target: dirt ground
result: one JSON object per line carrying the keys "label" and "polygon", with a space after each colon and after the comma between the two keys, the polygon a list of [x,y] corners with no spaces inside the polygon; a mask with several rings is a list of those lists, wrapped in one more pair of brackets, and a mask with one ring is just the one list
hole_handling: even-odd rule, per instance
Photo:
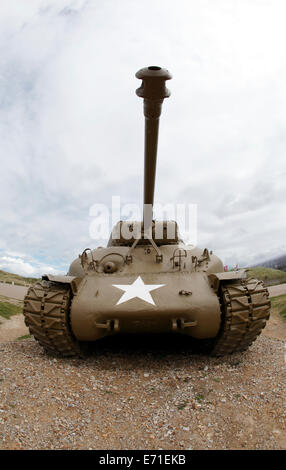
{"label": "dirt ground", "polygon": [[22,336],[29,334],[29,331],[24,322],[24,317],[21,313],[21,315],[15,315],[8,319],[0,318],[0,343],[4,343],[12,341]]}
{"label": "dirt ground", "polygon": [[[24,317],[21,313],[20,315],[15,315],[9,318],[11,319],[6,319],[0,316],[0,343],[12,341],[20,337],[28,334],[29,332],[24,322]],[[16,305],[22,307],[23,303],[22,301],[14,298],[10,298],[0,295],[0,302],[8,302]]]}
{"label": "dirt ground", "polygon": [[212,358],[201,355],[194,355],[184,337],[163,339],[136,337],[136,341],[129,338],[110,338],[99,343],[96,352],[85,360],[54,358],[45,354],[34,339],[14,340],[27,333],[22,316],[18,315],[0,325],[0,449],[286,449],[285,377],[286,373],[286,324],[274,310],[263,333],[248,351],[221,358]]}

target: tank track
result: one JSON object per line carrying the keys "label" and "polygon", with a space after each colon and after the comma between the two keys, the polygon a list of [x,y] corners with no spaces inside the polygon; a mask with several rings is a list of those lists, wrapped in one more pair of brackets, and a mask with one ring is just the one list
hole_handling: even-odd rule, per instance
{"label": "tank track", "polygon": [[45,350],[53,355],[70,356],[82,356],[83,352],[79,342],[73,337],[70,326],[69,313],[72,295],[70,286],[63,284],[52,283],[48,281],[43,281],[30,287],[24,300],[24,306],[23,313],[25,317],[25,322],[28,327],[30,332]]}
{"label": "tank track", "polygon": [[259,335],[265,326],[270,314],[270,303],[268,290],[261,281],[254,279],[249,279],[241,281],[232,281],[223,283],[221,287],[220,298],[222,313],[222,321],[220,330],[211,353],[214,356],[220,356],[242,351],[246,350]]}

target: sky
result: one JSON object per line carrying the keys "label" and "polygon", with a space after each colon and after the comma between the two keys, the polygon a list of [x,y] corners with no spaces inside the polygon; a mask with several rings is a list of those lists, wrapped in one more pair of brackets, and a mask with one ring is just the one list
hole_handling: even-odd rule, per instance
{"label": "sky", "polygon": [[144,124],[141,99],[134,92],[140,83],[134,76],[138,69],[151,65],[166,67],[174,77],[167,85],[172,94],[164,103],[161,118],[155,200],[162,203],[197,204],[198,224],[197,244],[211,249],[229,266],[246,266],[286,253],[286,184],[286,57],[285,53],[286,33],[285,22],[286,6],[283,0],[183,0],[177,2],[166,0],[107,0],[103,1],[89,0],[1,0],[0,7],[0,269],[28,276],[39,276],[44,273],[66,273],[72,260],[87,247],[95,248],[99,243],[90,237],[90,208],[95,204],[111,205],[111,196],[120,196],[122,203],[142,204]]}

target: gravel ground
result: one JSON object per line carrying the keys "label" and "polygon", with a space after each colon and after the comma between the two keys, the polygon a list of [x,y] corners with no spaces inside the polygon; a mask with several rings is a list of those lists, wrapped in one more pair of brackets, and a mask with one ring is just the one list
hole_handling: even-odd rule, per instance
{"label": "gravel ground", "polygon": [[40,346],[32,339],[1,344],[1,361],[0,384],[1,395],[0,418],[0,449],[7,449],[282,449],[286,449],[285,370],[285,341],[261,335],[248,351],[223,358],[212,358],[192,354],[184,338],[171,337],[159,343],[158,338],[110,338],[98,344],[97,352],[85,360],[54,358],[45,354]]}

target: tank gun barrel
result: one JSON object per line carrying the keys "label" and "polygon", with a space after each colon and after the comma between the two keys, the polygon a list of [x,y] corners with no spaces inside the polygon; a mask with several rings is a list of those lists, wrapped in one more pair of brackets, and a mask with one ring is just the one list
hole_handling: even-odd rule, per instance
{"label": "tank gun barrel", "polygon": [[165,85],[165,81],[171,79],[172,77],[168,70],[155,66],[151,66],[139,70],[136,74],[137,79],[142,79],[142,85],[136,90],[136,94],[144,99],[145,132],[144,159],[144,209],[143,214],[144,226],[147,230],[152,222],[153,214],[153,210],[156,168],[159,126],[159,120],[161,113],[162,104],[164,99],[170,96],[170,92]]}

